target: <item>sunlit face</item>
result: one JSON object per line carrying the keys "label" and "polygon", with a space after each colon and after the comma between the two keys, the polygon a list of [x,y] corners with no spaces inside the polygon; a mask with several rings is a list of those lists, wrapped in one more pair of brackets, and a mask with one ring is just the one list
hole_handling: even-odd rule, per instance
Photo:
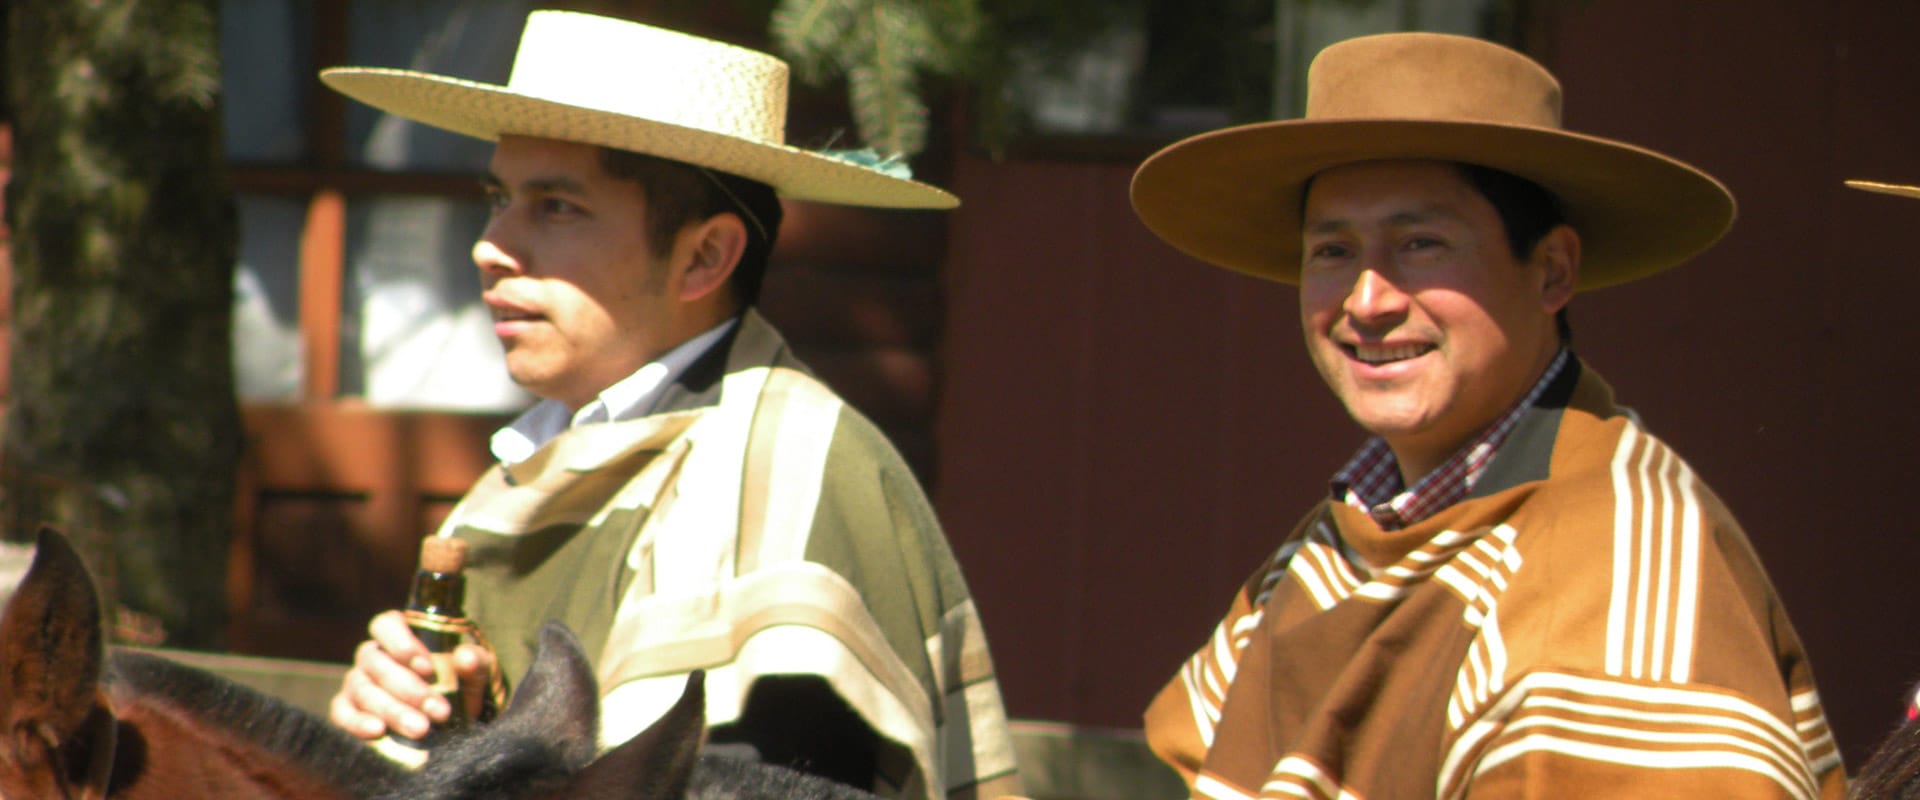
{"label": "sunlit face", "polygon": [[571,142],[508,136],[498,142],[490,166],[491,220],[472,253],[482,274],[483,300],[491,310],[511,378],[535,394],[579,408],[604,389],[679,343],[672,327],[677,283],[672,264],[680,246],[666,257],[656,255],[645,234],[647,206],[641,185],[605,174],[597,147]]}
{"label": "sunlit face", "polygon": [[1404,161],[1353,164],[1319,173],[1306,199],[1300,295],[1304,332],[1310,355],[1323,378],[1361,427],[1388,440],[1410,480],[1425,474],[1520,399],[1549,363],[1559,347],[1553,316],[1570,298],[1578,260],[1578,240],[1567,227],[1550,234],[1526,264],[1514,259],[1497,212],[1451,163]]}

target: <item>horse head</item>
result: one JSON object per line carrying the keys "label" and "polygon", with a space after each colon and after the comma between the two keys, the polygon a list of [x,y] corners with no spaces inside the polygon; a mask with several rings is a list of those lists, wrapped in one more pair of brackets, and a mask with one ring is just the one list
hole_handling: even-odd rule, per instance
{"label": "horse head", "polygon": [[33,563],[0,616],[0,760],[0,798],[74,798],[126,800],[149,798],[210,797],[271,800],[343,800],[360,797],[398,781],[401,771],[348,734],[292,706],[215,675],[150,654],[106,649],[100,609],[90,573],[63,535],[48,527],[39,532]]}
{"label": "horse head", "polygon": [[327,721],[233,682],[152,654],[105,649],[98,601],[86,566],[59,533],[42,529],[32,566],[0,616],[0,800],[39,799],[132,800],[187,797],[289,800],[559,800],[753,800],[757,798],[872,798],[876,796],[774,765],[700,755],[705,741],[703,672],[690,673],[681,699],[646,731],[601,755],[598,750],[600,711],[597,681],[576,637],[561,623],[547,623],[532,667],[501,717],[437,748],[421,770],[409,774]]}

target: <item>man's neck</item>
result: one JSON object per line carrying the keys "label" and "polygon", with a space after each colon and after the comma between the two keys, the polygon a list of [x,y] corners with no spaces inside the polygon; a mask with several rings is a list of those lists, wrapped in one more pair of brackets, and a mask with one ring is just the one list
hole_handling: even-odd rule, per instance
{"label": "man's neck", "polygon": [[723,340],[736,321],[731,319],[689,340],[612,385],[577,409],[554,398],[535,405],[491,438],[491,449],[496,459],[504,464],[514,464],[529,458],[537,449],[568,429],[591,423],[620,421],[646,415],[659,406],[666,391],[703,354]]}
{"label": "man's neck", "polygon": [[706,328],[692,333],[656,355],[646,363],[600,389],[592,396],[577,404],[565,403],[568,413],[578,425],[584,413],[596,413],[612,420],[631,415],[634,408],[649,406],[668,382],[680,374],[691,363],[720,339],[735,321],[733,316],[716,320]]}
{"label": "man's neck", "polygon": [[1524,390],[1505,405],[1501,413],[1482,421],[1463,435],[1452,436],[1438,443],[1400,438],[1386,438],[1387,447],[1393,452],[1403,487],[1412,487],[1459,453],[1461,449],[1481,436],[1517,402],[1524,396]]}
{"label": "man's neck", "polygon": [[570,415],[578,414],[582,409],[601,401],[608,391],[629,380],[648,365],[656,363],[685,347],[690,342],[739,317],[746,309],[730,303],[722,303],[713,297],[685,305],[669,319],[662,319],[655,322],[663,330],[670,331],[670,335],[662,337],[669,344],[656,344],[638,364],[630,362],[616,374],[606,376],[590,394],[576,397],[546,396],[565,405]]}

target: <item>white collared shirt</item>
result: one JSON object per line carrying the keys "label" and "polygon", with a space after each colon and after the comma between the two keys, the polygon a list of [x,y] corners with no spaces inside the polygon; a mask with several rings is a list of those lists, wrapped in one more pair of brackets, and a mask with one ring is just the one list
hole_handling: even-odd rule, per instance
{"label": "white collared shirt", "polygon": [[592,401],[570,415],[564,403],[550,399],[538,403],[491,437],[490,448],[495,458],[503,464],[516,464],[532,456],[540,447],[567,430],[589,424],[636,419],[653,413],[665,389],[699,357],[716,344],[740,319],[733,317],[684,342],[603,390]]}

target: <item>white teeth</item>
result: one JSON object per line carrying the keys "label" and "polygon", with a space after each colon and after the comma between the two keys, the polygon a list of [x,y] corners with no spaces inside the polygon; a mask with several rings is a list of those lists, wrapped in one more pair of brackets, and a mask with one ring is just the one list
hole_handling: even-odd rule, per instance
{"label": "white teeth", "polygon": [[1423,344],[1367,345],[1353,345],[1353,350],[1357,359],[1368,364],[1381,364],[1416,357],[1430,350],[1432,346]]}

